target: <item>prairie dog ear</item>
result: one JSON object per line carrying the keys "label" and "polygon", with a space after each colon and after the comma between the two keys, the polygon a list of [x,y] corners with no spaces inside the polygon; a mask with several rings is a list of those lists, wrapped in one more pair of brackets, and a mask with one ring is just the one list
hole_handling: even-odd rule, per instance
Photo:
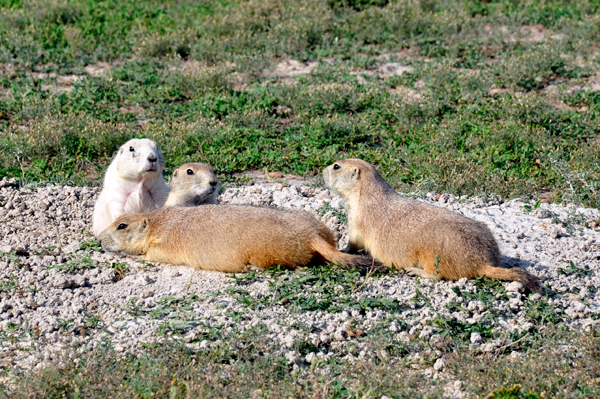
{"label": "prairie dog ear", "polygon": [[119,154],[122,154],[124,150],[123,147],[120,147]]}
{"label": "prairie dog ear", "polygon": [[138,230],[140,231],[138,232],[143,232],[147,229],[149,228],[149,220],[146,218],[145,218],[141,220]]}
{"label": "prairie dog ear", "polygon": [[176,170],[174,171],[172,176],[175,177],[179,176],[178,175],[178,170]]}
{"label": "prairie dog ear", "polygon": [[352,178],[357,179],[357,180],[360,179],[360,169],[356,167],[352,170],[352,175],[351,173]]}

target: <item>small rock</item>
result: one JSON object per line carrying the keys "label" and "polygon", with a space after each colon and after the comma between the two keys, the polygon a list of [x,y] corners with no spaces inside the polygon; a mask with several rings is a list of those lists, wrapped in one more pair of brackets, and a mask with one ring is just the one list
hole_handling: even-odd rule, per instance
{"label": "small rock", "polygon": [[335,331],[334,335],[334,339],[338,341],[343,341],[347,339],[348,337],[348,335],[344,329],[339,329]]}
{"label": "small rock", "polygon": [[90,281],[90,283],[94,284],[110,284],[114,282],[116,278],[115,270],[113,269],[107,269],[103,271],[96,277],[96,278]]}
{"label": "small rock", "polygon": [[521,299],[516,297],[514,298],[509,298],[509,305],[512,309],[516,309],[520,307],[523,303]]}
{"label": "small rock", "polygon": [[492,342],[484,344],[483,344],[478,348],[483,352],[491,352],[496,349],[496,345]]}
{"label": "small rock", "polygon": [[319,336],[320,342],[326,345],[330,343],[332,339],[331,336],[331,334],[323,332]]}
{"label": "small rock", "polygon": [[13,248],[9,245],[0,245],[0,252],[7,254],[12,252],[13,250]]}
{"label": "small rock", "polygon": [[302,359],[293,352],[291,351],[285,354],[285,358],[288,360],[288,364],[300,364],[302,361]]}
{"label": "small rock", "polygon": [[541,208],[537,208],[530,212],[530,215],[541,219],[549,218],[553,215],[550,212],[545,209]]}
{"label": "small rock", "polygon": [[311,364],[317,360],[318,360],[315,354],[316,353],[310,352],[305,356],[305,360],[307,363],[311,363]]}
{"label": "small rock", "polygon": [[72,287],[75,288],[82,287],[86,286],[87,282],[86,277],[82,275],[77,275],[73,277],[72,282]]}
{"label": "small rock", "polygon": [[363,330],[359,329],[345,328],[344,331],[350,338],[360,337],[365,335],[365,333]]}
{"label": "small rock", "polygon": [[567,293],[565,296],[571,301],[581,301],[581,297],[579,295],[571,293]]}
{"label": "small rock", "polygon": [[419,338],[428,339],[432,335],[434,331],[432,327],[430,326],[424,326],[419,335]]}
{"label": "small rock", "polygon": [[283,339],[284,345],[289,348],[293,347],[294,345],[295,340],[293,336],[291,335],[286,335]]}
{"label": "small rock", "polygon": [[273,172],[269,172],[268,175],[271,178],[283,178],[284,176],[284,174],[282,172],[278,171],[271,171]]}
{"label": "small rock", "polygon": [[477,332],[472,332],[470,338],[470,342],[474,344],[477,344],[482,342],[482,336]]}
{"label": "small rock", "polygon": [[505,288],[507,292],[522,292],[524,288],[524,287],[521,283],[517,281],[513,281],[505,285]]}
{"label": "small rock", "polygon": [[546,233],[550,238],[555,239],[559,238],[564,235],[564,230],[558,226],[553,224],[546,227]]}
{"label": "small rock", "polygon": [[442,358],[438,358],[435,362],[433,366],[434,370],[438,372],[442,371],[442,370],[444,367],[444,361]]}
{"label": "small rock", "polygon": [[59,274],[58,274],[53,277],[53,278],[50,284],[51,286],[55,288],[62,289],[70,288],[72,284],[72,281],[64,276]]}

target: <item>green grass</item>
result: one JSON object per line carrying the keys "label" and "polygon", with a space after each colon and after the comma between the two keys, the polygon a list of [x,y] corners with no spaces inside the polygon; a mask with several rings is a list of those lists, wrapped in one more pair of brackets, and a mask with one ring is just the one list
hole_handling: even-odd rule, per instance
{"label": "green grass", "polygon": [[520,346],[511,349],[520,351],[518,357],[475,352],[463,346],[438,344],[436,349],[444,355],[445,367],[453,376],[452,380],[431,378],[415,370],[428,366],[431,360],[407,361],[409,351],[420,350],[421,356],[431,356],[431,349],[428,344],[413,343],[405,345],[376,337],[367,341],[368,350],[377,353],[384,351],[387,355],[366,361],[331,360],[294,369],[283,356],[270,354],[276,349],[265,335],[266,327],[259,325],[243,332],[213,330],[217,339],[209,349],[194,351],[176,341],[147,346],[139,355],[124,356],[114,352],[110,345],[99,346],[93,352],[68,359],[45,368],[18,375],[10,395],[15,398],[56,397],[168,397],[172,398],[195,397],[287,397],[310,398],[315,397],[342,398],[361,397],[378,398],[382,396],[416,398],[426,397],[441,398],[444,385],[460,380],[464,391],[476,397],[511,398],[569,397],[576,398],[596,397],[599,393],[599,338],[597,333],[587,334],[550,329],[530,337]]}
{"label": "green grass", "polygon": [[[598,206],[600,185],[598,165],[598,92],[572,90],[599,71],[600,12],[594,1],[476,1],[464,0],[398,1],[270,1],[263,2],[217,1],[198,2],[112,1],[1,2],[0,16],[0,108],[0,175],[20,177],[25,182],[97,184],[115,149],[131,136],[157,139],[167,158],[167,173],[184,162],[201,160],[213,164],[224,179],[237,171],[260,167],[311,176],[338,158],[356,156],[375,163],[392,184],[401,190],[434,190],[465,194],[497,193],[506,196],[534,197],[541,192],[553,191],[554,199]],[[286,57],[318,62],[310,74],[283,80],[265,73]],[[386,61],[378,57],[388,54],[390,60],[412,66],[412,72],[384,79],[362,73]],[[111,67],[104,75],[88,76],[83,67],[101,62]],[[548,30],[541,39],[529,40],[528,26]],[[65,84],[61,78],[74,73],[81,79]],[[188,73],[181,65],[194,61],[197,70]],[[410,100],[406,90],[413,90],[420,96]]]}
{"label": "green grass", "polygon": [[[447,385],[460,381],[461,390],[476,397],[513,398],[565,397],[582,398],[600,395],[600,337],[596,330],[570,331],[564,325],[564,315],[540,298],[526,299],[522,310],[507,310],[503,315],[493,311],[478,323],[460,322],[452,317],[436,317],[426,322],[435,328],[435,335],[424,337],[408,332],[411,315],[434,309],[430,297],[433,292],[431,285],[419,285],[422,292],[408,301],[368,296],[370,285],[381,283],[375,280],[400,277],[385,275],[361,276],[333,266],[321,266],[292,273],[278,268],[233,276],[231,288],[225,293],[208,292],[203,299],[193,294],[163,297],[151,308],[138,299],[132,299],[123,307],[129,316],[121,322],[143,318],[160,321],[154,340],[150,339],[133,354],[117,353],[107,335],[89,351],[64,351],[63,356],[32,371],[10,368],[3,370],[4,382],[0,386],[0,395],[14,397],[264,397],[337,398],[424,397],[441,398]],[[343,327],[356,334],[344,341],[315,339],[315,335],[331,333],[301,321],[306,312],[321,312],[322,317],[351,310],[353,316]],[[448,304],[449,310],[467,312],[462,306],[472,299],[492,308],[494,301],[507,301],[503,286],[495,280],[482,278],[455,293],[466,300],[462,305]],[[100,315],[84,313],[84,320],[59,319],[58,329],[62,334],[85,335],[107,328]],[[286,307],[286,316],[270,322],[288,333],[295,331],[291,345],[283,345],[266,323],[244,323],[266,311],[272,317]],[[229,308],[207,317],[200,317],[194,307],[198,303],[228,296],[243,307]],[[0,339],[6,345],[27,333],[36,341],[36,331],[25,326],[7,325]],[[528,331],[508,331],[496,328],[499,316],[535,323]],[[472,332],[480,333],[485,343],[498,342],[490,351],[469,347]],[[445,373],[436,378],[427,373],[439,358],[443,358]],[[252,284],[268,282],[268,290],[260,294],[247,292]],[[386,315],[373,324],[365,321],[381,309]],[[284,355],[290,350],[299,356],[295,366]],[[399,339],[396,333],[399,329],[409,339]],[[400,328],[391,332],[392,323]],[[359,290],[362,297],[353,296]]]}

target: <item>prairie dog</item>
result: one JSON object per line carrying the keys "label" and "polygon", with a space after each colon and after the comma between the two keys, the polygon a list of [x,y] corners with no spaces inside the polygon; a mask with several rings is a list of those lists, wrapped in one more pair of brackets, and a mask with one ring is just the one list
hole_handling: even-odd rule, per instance
{"label": "prairie dog", "polygon": [[170,193],[164,206],[197,206],[203,204],[216,204],[219,191],[217,178],[211,165],[204,163],[187,163],[182,165],[174,171],[170,184]]}
{"label": "prairie dog", "polygon": [[348,214],[349,244],[343,251],[348,252],[364,249],[385,266],[402,268],[412,274],[423,278],[457,280],[464,277],[471,279],[482,276],[520,282],[528,289],[536,291],[541,288],[539,279],[521,269],[502,269],[500,253],[495,237],[485,225],[444,209],[403,198],[392,189],[371,164],[359,159],[347,159],[338,161],[324,170],[323,174],[326,184],[334,190],[345,200]]}
{"label": "prairie dog", "polygon": [[292,267],[307,265],[312,260],[322,258],[345,267],[368,268],[374,263],[371,258],[347,254],[336,250],[333,233],[320,221],[308,213],[301,211],[295,212],[240,205],[205,205],[197,207],[167,207],[148,213],[122,216],[112,223],[98,238],[106,251],[135,256],[150,261],[189,265],[197,269],[231,272],[240,272],[249,264],[264,268],[276,265]]}
{"label": "prairie dog", "polygon": [[148,139],[131,139],[121,146],[107,170],[104,178],[103,187],[94,208],[92,232],[96,237],[116,219],[122,215],[152,211],[163,206],[169,193],[169,189],[162,175],[165,161],[155,142]]}

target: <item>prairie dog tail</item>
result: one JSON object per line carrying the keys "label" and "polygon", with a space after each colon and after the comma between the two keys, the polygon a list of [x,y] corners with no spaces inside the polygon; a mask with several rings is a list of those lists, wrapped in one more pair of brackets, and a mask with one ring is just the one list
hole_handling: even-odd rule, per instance
{"label": "prairie dog tail", "polygon": [[347,254],[339,251],[325,240],[320,237],[312,240],[311,243],[311,247],[324,258],[328,261],[343,267],[364,270],[372,269],[376,271],[387,271],[387,269],[381,266],[379,262],[375,261],[370,257],[365,257],[358,255]]}
{"label": "prairie dog tail", "polygon": [[515,268],[507,269],[498,267],[486,266],[480,271],[480,276],[484,275],[488,277],[506,281],[518,281],[528,290],[537,292],[541,290],[542,286],[539,278],[521,269]]}

